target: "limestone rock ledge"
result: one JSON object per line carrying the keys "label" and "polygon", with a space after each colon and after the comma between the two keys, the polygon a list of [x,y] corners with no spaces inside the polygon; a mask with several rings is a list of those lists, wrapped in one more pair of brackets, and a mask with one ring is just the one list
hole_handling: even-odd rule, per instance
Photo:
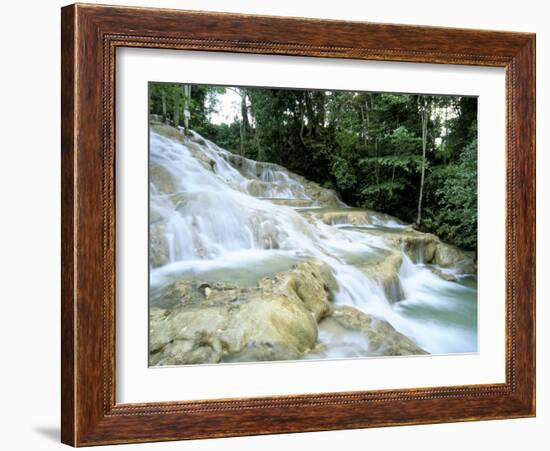
{"label": "limestone rock ledge", "polygon": [[[278,273],[274,278],[263,278],[255,287],[247,288],[217,283],[178,281],[163,289],[150,309],[150,339],[149,348],[151,365],[174,365],[190,363],[210,363],[235,361],[291,360],[300,358],[315,346],[317,339],[317,322],[332,312],[332,294],[337,288],[337,283],[329,266],[319,260],[296,263],[289,272]],[[176,307],[157,307],[172,305]]]}
{"label": "limestone rock ledge", "polygon": [[[352,307],[347,306],[335,307],[331,316],[324,319],[319,325],[320,328],[331,335],[338,341],[338,334],[358,333],[366,339],[367,346],[366,355],[371,356],[387,356],[418,355],[429,354],[410,339],[396,330],[391,324],[386,321],[360,311]],[[322,354],[323,350],[323,344],[316,350]]]}
{"label": "limestone rock ledge", "polygon": [[369,344],[365,355],[404,355],[426,353],[409,339],[398,332],[388,323],[349,307],[336,307],[333,303],[333,295],[338,289],[338,284],[329,266],[320,260],[313,260],[297,263],[288,271],[278,273],[273,277],[261,279],[256,286],[247,288],[228,284],[178,280],[163,289],[157,296],[150,309],[149,362],[152,366],[228,362],[294,360],[304,358],[323,351],[318,339],[319,327],[334,327],[363,335]]}

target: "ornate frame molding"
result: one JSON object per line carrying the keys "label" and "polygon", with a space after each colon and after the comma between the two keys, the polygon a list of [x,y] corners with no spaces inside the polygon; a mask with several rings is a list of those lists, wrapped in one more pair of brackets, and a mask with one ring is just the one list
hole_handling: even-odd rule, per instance
{"label": "ornate frame molding", "polygon": [[[533,34],[240,15],[75,4],[62,9],[62,437],[63,442],[74,446],[291,432],[534,416],[535,412],[535,38]],[[311,395],[137,404],[117,404],[115,398],[115,238],[115,68],[117,47],[140,47],[288,55],[506,67],[507,125],[506,244],[506,383],[502,384],[342,393],[323,393]]]}

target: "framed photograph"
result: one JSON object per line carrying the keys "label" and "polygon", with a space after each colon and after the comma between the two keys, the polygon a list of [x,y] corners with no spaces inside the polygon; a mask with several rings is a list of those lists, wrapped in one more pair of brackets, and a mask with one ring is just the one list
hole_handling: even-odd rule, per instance
{"label": "framed photograph", "polygon": [[62,442],[78,446],[524,417],[535,416],[535,35],[520,33],[75,4],[62,8]]}

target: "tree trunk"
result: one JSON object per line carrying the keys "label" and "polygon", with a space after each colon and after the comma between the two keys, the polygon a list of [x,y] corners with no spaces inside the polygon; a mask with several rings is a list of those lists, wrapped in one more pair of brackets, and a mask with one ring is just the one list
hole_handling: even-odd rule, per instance
{"label": "tree trunk", "polygon": [[190,115],[191,117],[190,110],[191,89],[191,85],[184,85],[184,112],[183,110],[184,116],[184,132],[186,136],[189,135],[190,128]]}
{"label": "tree trunk", "polygon": [[179,100],[179,95],[175,95],[174,98],[174,109],[173,118],[174,124],[173,124],[176,129],[179,125],[179,107],[180,109]]}
{"label": "tree trunk", "polygon": [[422,137],[422,152],[421,173],[421,177],[419,193],[417,216],[416,224],[420,225],[422,217],[422,205],[424,185],[425,175],[426,152],[427,146],[427,129],[430,109],[426,98],[424,98],[421,108]]}
{"label": "tree trunk", "polygon": [[263,157],[262,152],[260,139],[258,119],[257,120],[255,105],[252,97],[249,96],[251,113],[254,123],[254,140],[256,144],[257,152],[257,161],[263,161]]}
{"label": "tree trunk", "polygon": [[390,199],[394,198],[393,197],[393,185],[395,178],[395,168],[396,170],[395,164],[392,168],[392,173],[391,182],[389,198]]}
{"label": "tree trunk", "polygon": [[250,124],[248,116],[248,108],[246,100],[247,96],[245,91],[241,91],[241,112],[243,128],[245,136],[246,138],[246,136],[250,130]]}
{"label": "tree trunk", "polygon": [[302,144],[306,150],[308,146],[305,141],[304,135],[305,121],[305,117],[304,96],[306,95],[304,92],[304,95],[301,100],[299,104],[300,114],[300,129],[299,136],[302,143]]}
{"label": "tree trunk", "polygon": [[324,91],[320,91],[319,94],[320,98],[319,113],[318,125],[319,124],[321,129],[325,129],[326,113],[325,103],[326,101],[326,96]]}
{"label": "tree trunk", "polygon": [[243,156],[244,154],[244,127],[241,119],[240,130],[240,155]]}
{"label": "tree trunk", "polygon": [[166,94],[164,90],[162,92],[162,122],[165,123],[167,122],[167,111],[166,98]]}
{"label": "tree trunk", "polygon": [[377,199],[381,198],[380,197],[380,187],[379,166],[378,160],[379,152],[379,138],[378,135],[375,139],[375,162],[374,169],[377,188]]}
{"label": "tree trunk", "polygon": [[246,100],[246,92],[239,90],[239,93],[241,97],[241,113],[240,136],[240,154],[244,156],[244,143],[247,136],[248,131],[250,127],[248,118],[248,114]]}
{"label": "tree trunk", "polygon": [[314,128],[314,120],[315,114],[314,109],[312,104],[312,100],[309,94],[310,93],[304,93],[305,112],[306,116],[308,119],[308,125],[307,129],[308,135],[309,140],[312,141],[312,135]]}

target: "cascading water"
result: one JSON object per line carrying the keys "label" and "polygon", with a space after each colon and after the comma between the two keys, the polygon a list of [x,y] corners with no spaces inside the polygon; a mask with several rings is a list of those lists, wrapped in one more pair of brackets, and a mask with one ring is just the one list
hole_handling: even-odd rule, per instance
{"label": "cascading water", "polygon": [[[477,350],[477,309],[475,280],[448,281],[437,275],[431,266],[423,263],[423,247],[418,246],[418,257],[411,260],[408,253],[388,241],[384,236],[405,230],[406,226],[393,218],[371,212],[363,222],[346,220],[352,210],[342,203],[330,212],[336,219],[330,221],[322,220],[322,215],[327,209],[320,200],[310,195],[304,179],[275,164],[258,162],[235,155],[194,133],[189,139],[172,140],[152,130],[150,134],[150,171],[155,174],[150,193],[150,228],[166,241],[167,255],[160,263],[151,267],[150,282],[153,291],[164,286],[177,277],[234,283],[246,286],[254,285],[263,277],[271,277],[281,271],[286,271],[297,262],[313,258],[321,260],[330,266],[339,286],[334,295],[334,304],[348,305],[388,322],[397,330],[431,353],[472,352]],[[376,279],[360,269],[357,264],[383,258],[388,252],[401,253],[402,261],[398,275],[399,290],[403,293],[397,303],[388,298],[388,293]],[[318,338],[328,349],[326,355],[335,357],[359,355],[369,347],[368,341],[351,333],[343,336],[321,329]],[[436,268],[442,273],[453,268]]]}

